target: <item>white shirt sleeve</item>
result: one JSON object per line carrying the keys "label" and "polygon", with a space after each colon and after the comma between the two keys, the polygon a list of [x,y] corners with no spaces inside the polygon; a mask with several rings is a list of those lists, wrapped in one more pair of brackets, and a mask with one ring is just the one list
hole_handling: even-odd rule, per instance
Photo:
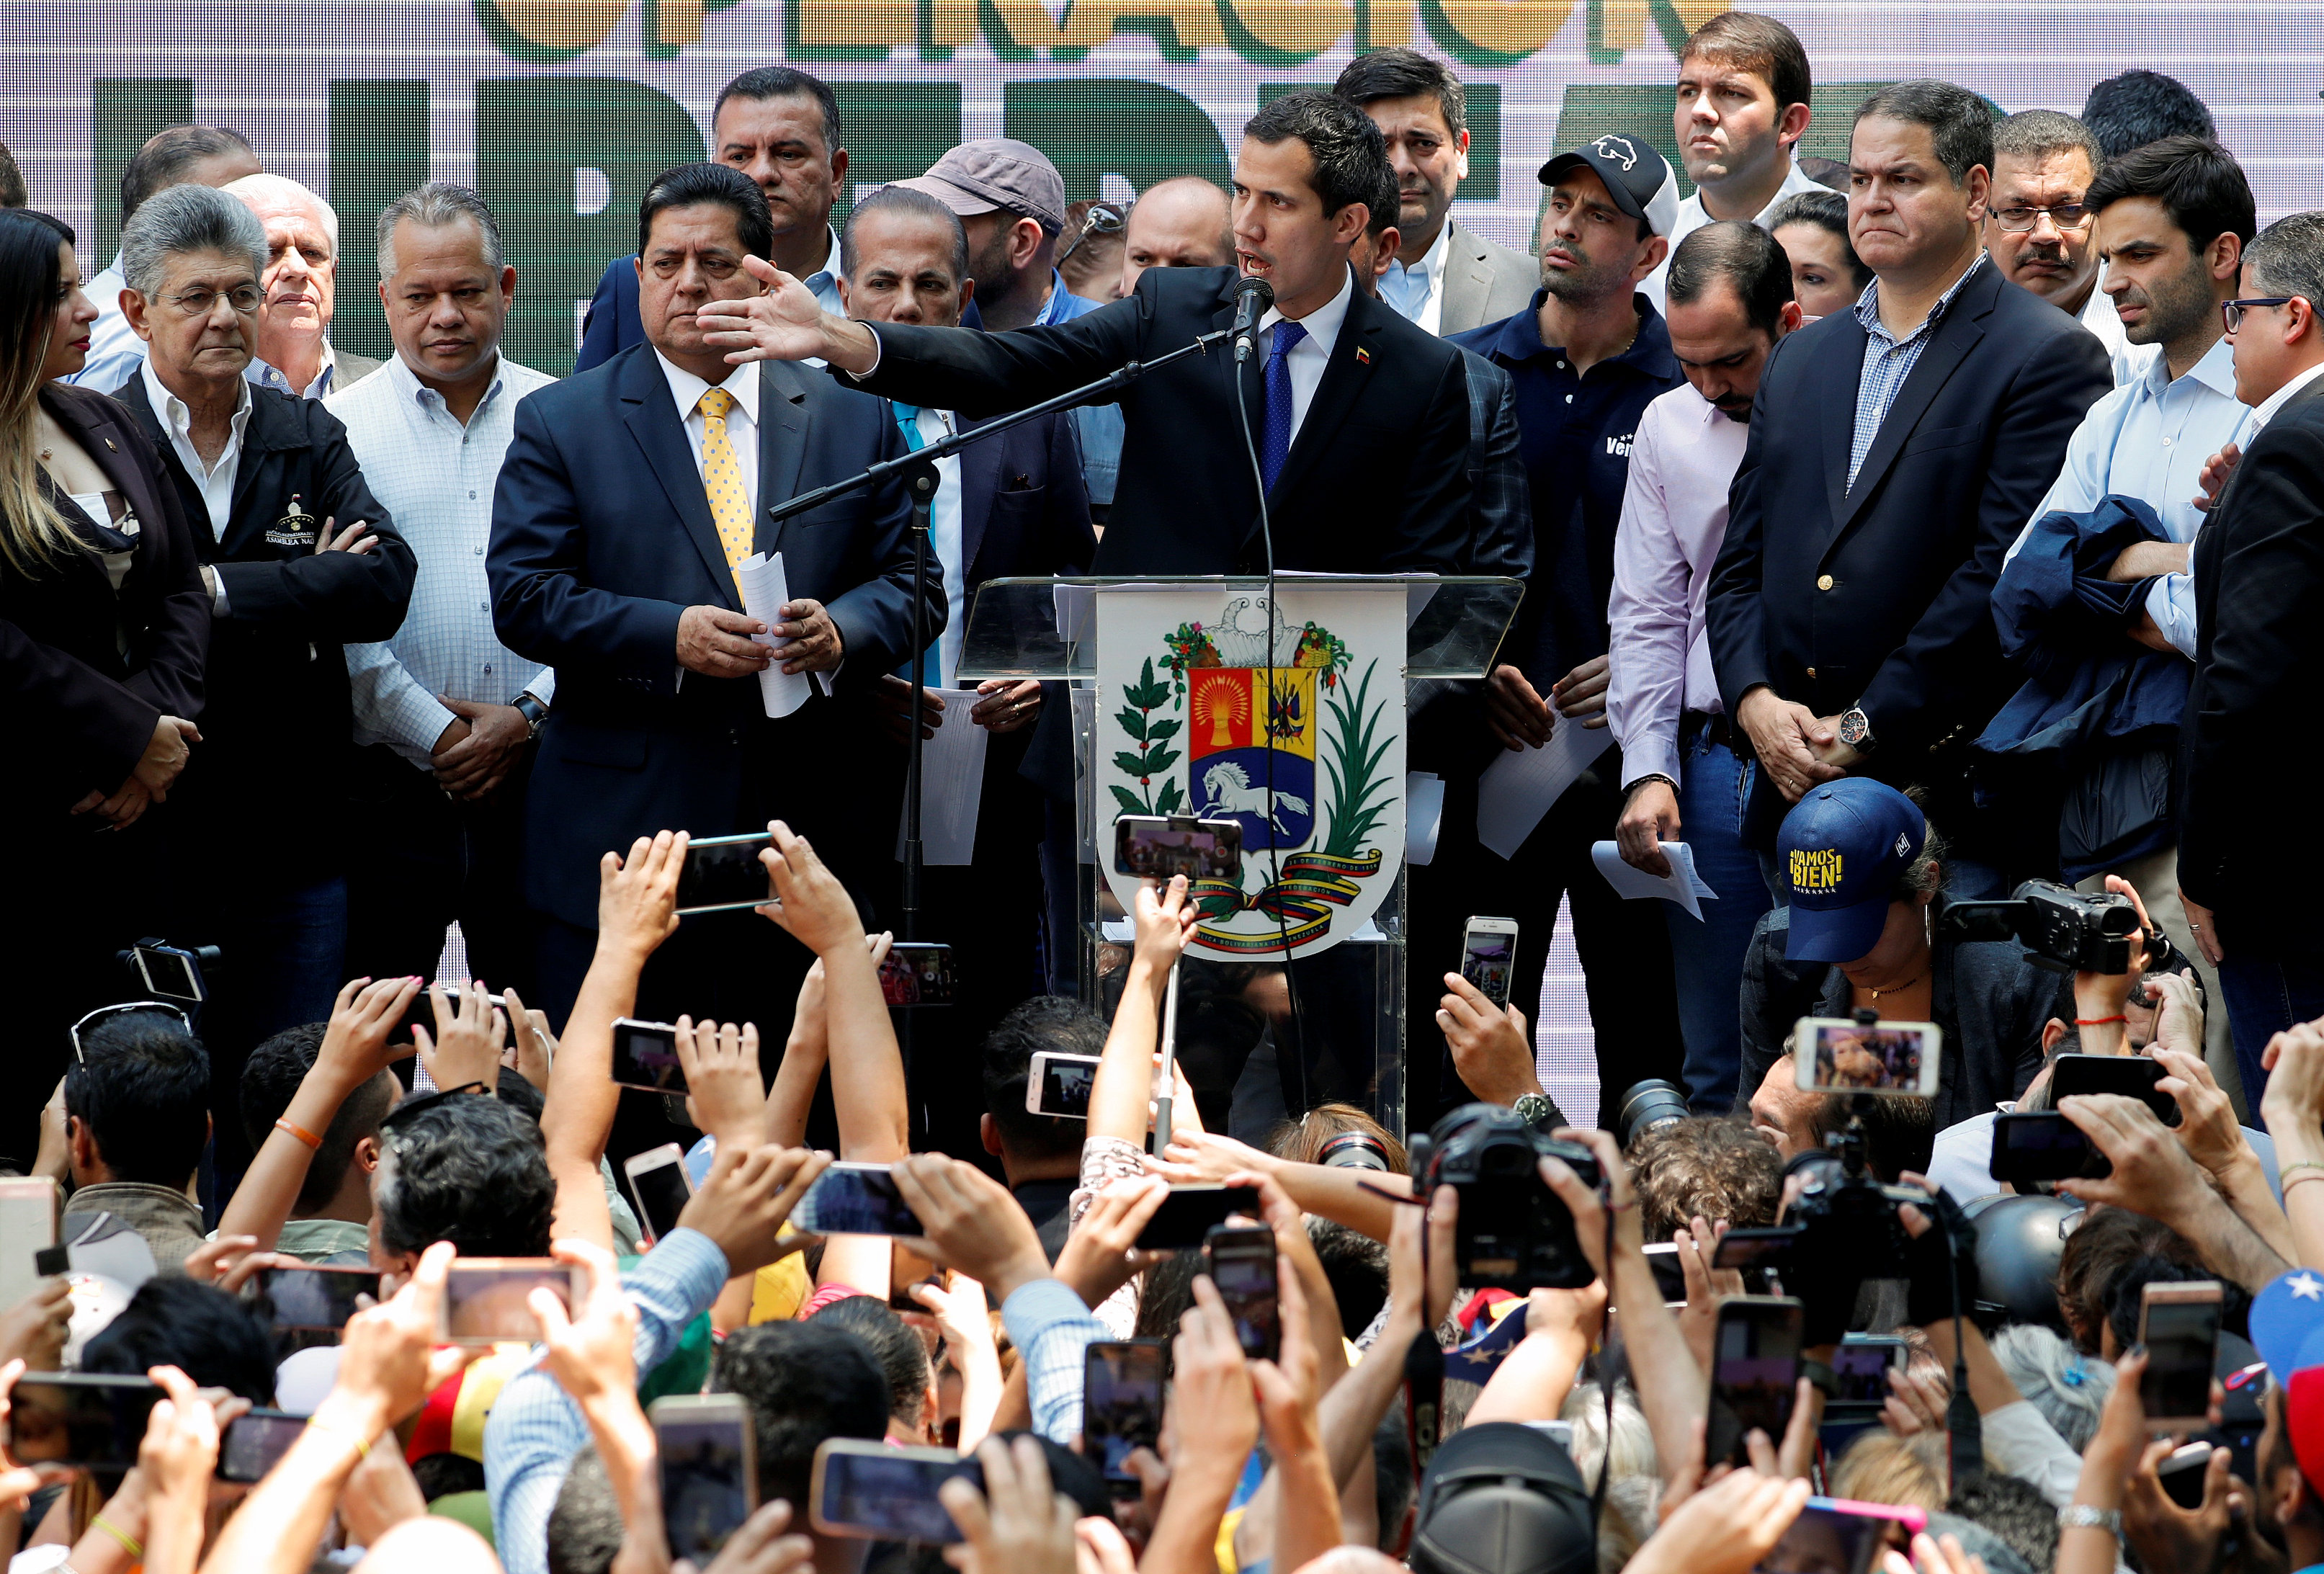
{"label": "white shirt sleeve", "polygon": [[2037,1407],[2028,1401],[2021,1400],[1987,1413],[1981,1418],[1986,1452],[1995,1467],[2034,1486],[2056,1507],[2070,1505],[2081,1474],[2082,1459],[2054,1430]]}

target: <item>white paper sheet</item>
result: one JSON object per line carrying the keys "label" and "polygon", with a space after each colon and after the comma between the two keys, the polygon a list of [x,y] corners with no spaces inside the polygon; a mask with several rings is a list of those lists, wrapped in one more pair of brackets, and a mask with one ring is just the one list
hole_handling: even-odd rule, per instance
{"label": "white paper sheet", "polygon": [[1097,586],[1060,584],[1053,586],[1053,603],[1055,625],[1060,640],[1069,644],[1086,642],[1093,637]]}
{"label": "white paper sheet", "polygon": [[1591,852],[1594,865],[1617,893],[1626,898],[1658,897],[1671,901],[1700,922],[1700,899],[1717,899],[1717,894],[1699,877],[1691,847],[1683,842],[1658,843],[1674,872],[1668,877],[1657,877],[1623,861],[1617,843],[1611,840],[1594,842]]}
{"label": "white paper sheet", "polygon": [[[972,861],[981,796],[982,780],[990,732],[969,719],[969,709],[978,696],[971,689],[945,692],[945,709],[933,736],[924,741],[922,762],[922,844],[924,867],[968,865]],[[904,824],[900,811],[896,856],[900,861],[904,853]]]}
{"label": "white paper sheet", "polygon": [[1478,819],[1480,842],[1506,859],[1512,858],[1552,805],[1575,779],[1615,741],[1611,727],[1591,729],[1560,716],[1547,745],[1500,753],[1480,778]]}
{"label": "white paper sheet", "polygon": [[[788,598],[782,557],[779,552],[771,557],[758,553],[744,561],[735,571],[746,614],[770,627],[779,621],[779,610]],[[783,674],[779,659],[758,674],[764,713],[772,720],[789,716],[803,704],[814,691],[809,674]],[[791,641],[776,640],[770,633],[753,636],[754,641],[779,650]]]}
{"label": "white paper sheet", "polygon": [[1444,789],[1443,778],[1429,772],[1408,772],[1406,778],[1407,807],[1406,863],[1410,866],[1425,866],[1432,862],[1440,831]]}

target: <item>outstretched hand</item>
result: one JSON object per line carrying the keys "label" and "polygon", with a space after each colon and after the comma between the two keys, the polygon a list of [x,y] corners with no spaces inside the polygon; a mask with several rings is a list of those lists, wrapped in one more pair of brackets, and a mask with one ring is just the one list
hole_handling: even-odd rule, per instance
{"label": "outstretched hand", "polygon": [[859,375],[873,365],[877,344],[869,332],[828,316],[806,284],[758,256],[744,256],[743,270],[766,288],[763,293],[738,299],[704,300],[696,312],[706,344],[724,353],[729,364],[764,360],[798,361],[821,358]]}

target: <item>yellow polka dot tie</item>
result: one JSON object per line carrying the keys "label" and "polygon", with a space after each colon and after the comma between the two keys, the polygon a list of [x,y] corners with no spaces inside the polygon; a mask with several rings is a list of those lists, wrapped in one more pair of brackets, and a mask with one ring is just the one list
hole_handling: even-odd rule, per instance
{"label": "yellow polka dot tie", "polygon": [[752,553],[754,535],[750,501],[724,419],[738,402],[734,395],[724,388],[711,387],[702,394],[696,408],[705,419],[702,450],[704,482],[715,528],[731,571],[738,568]]}

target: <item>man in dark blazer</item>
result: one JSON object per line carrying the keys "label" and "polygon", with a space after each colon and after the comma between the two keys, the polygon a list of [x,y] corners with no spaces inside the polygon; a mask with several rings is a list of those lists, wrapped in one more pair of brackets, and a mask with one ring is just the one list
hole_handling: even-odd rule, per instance
{"label": "man in dark blazer", "polygon": [[2314,778],[2324,763],[2305,719],[2324,668],[2324,624],[2315,613],[2324,589],[2324,212],[2299,212],[2274,222],[2244,251],[2239,299],[2228,303],[2237,398],[2255,409],[2239,442],[2243,456],[2193,544],[2191,573],[2197,606],[2196,666],[2181,737],[2179,877],[2182,906],[2227,999],[2244,1094],[2255,1113],[2267,1081],[2260,1058],[2273,1035],[2324,1015],[2324,938],[2306,897],[2300,848],[2284,844],[2264,806]]}
{"label": "man in dark blazer", "polygon": [[[1120,396],[1128,425],[1119,487],[1093,569],[1102,575],[1259,573],[1265,566],[1252,451],[1269,481],[1268,501],[1277,567],[1320,572],[1454,571],[1467,549],[1469,410],[1462,355],[1355,287],[1349,253],[1362,235],[1387,159],[1379,132],[1358,108],[1325,94],[1296,94],[1273,101],[1248,124],[1235,179],[1234,216],[1243,272],[1267,280],[1276,292],[1241,377],[1246,428],[1238,429],[1234,362],[1224,343],[1139,378]],[[747,358],[824,359],[846,383],[910,402],[982,414],[1024,407],[1231,325],[1236,273],[1225,269],[1148,269],[1129,298],[1067,323],[998,335],[886,325],[875,329],[821,312],[798,281],[767,271],[768,296],[718,304],[713,343]],[[1268,367],[1285,407],[1280,453],[1268,444]]]}
{"label": "man in dark blazer", "polygon": [[1958,896],[1986,896],[2024,866],[1997,824],[1974,811],[1965,772],[1967,747],[2016,683],[2000,654],[1988,602],[2004,555],[2060,470],[2071,432],[2112,382],[2103,346],[2064,313],[2002,279],[1978,246],[1992,154],[1989,113],[1981,98],[1947,83],[1913,80],[1879,90],[1859,107],[1851,142],[1850,239],[1877,280],[1852,313],[1834,313],[1781,342],[1764,370],[1705,612],[1721,697],[1760,762],[1742,833],[1747,843],[1769,850],[1784,809],[1811,785],[1851,772],[1928,789],[1927,816],[1953,843],[1948,886]]}
{"label": "man in dark blazer", "polygon": [[[544,918],[540,980],[553,1019],[568,1008],[594,951],[600,857],[664,828],[706,837],[761,831],[778,816],[808,837],[853,890],[890,844],[862,810],[868,777],[857,707],[817,695],[779,721],[767,717],[757,674],[774,661],[848,695],[903,661],[910,631],[911,557],[900,487],[855,492],[779,525],[767,518],[771,506],[906,451],[884,404],[794,366],[733,368],[704,345],[695,315],[705,300],[757,290],[740,261],[766,256],[773,232],[760,189],[734,170],[701,163],[659,176],[641,206],[640,283],[648,342],[525,400],[498,482],[487,565],[499,639],[518,653],[558,667],[558,699],[543,729],[527,803],[526,898]],[[752,1020],[777,1044],[810,955],[745,910],[692,918],[648,970],[639,1009]],[[772,628],[744,614],[733,569],[754,551],[782,555],[789,595]],[[928,629],[945,626],[945,598],[928,588]],[[771,657],[755,633],[790,642]]]}

